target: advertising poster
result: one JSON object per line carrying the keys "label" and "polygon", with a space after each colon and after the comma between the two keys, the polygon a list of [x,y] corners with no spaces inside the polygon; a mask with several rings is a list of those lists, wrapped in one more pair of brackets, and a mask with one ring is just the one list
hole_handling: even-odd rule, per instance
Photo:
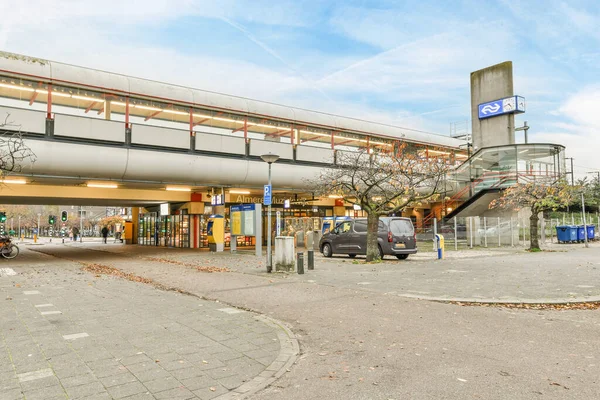
{"label": "advertising poster", "polygon": [[242,223],[242,213],[241,206],[232,206],[230,211],[231,215],[231,235],[236,236],[243,236]]}

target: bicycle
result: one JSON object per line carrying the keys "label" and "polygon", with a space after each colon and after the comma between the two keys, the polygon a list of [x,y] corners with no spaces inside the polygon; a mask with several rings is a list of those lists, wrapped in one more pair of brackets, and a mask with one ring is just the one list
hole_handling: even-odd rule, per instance
{"label": "bicycle", "polygon": [[2,236],[0,239],[0,253],[4,258],[8,259],[12,259],[16,257],[20,252],[19,247],[15,244],[13,244],[11,238],[8,236]]}

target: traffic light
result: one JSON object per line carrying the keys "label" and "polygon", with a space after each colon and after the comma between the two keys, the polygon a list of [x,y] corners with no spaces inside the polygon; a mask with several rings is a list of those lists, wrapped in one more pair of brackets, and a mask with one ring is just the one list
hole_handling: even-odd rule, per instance
{"label": "traffic light", "polygon": [[0,223],[2,223],[6,222],[7,219],[6,214],[5,212],[0,212]]}
{"label": "traffic light", "polygon": [[66,222],[68,219],[68,212],[65,210],[64,209],[61,213],[61,220],[62,222]]}
{"label": "traffic light", "polygon": [[48,219],[48,223],[51,225],[54,225],[55,223],[55,216],[51,215],[50,215]]}

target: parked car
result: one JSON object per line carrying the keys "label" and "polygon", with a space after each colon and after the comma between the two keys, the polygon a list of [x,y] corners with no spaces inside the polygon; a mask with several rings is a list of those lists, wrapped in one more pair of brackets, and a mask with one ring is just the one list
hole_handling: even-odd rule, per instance
{"label": "parked car", "polygon": [[[325,257],[330,257],[334,254],[346,254],[352,258],[358,255],[365,255],[367,246],[367,218],[360,218],[352,220],[346,221],[339,224],[331,231],[323,235],[318,246]],[[381,217],[379,220],[378,241],[378,247],[381,259],[386,255],[393,255],[400,259],[405,259],[411,254],[417,253],[417,249],[415,231],[412,223],[409,218],[396,217]]]}

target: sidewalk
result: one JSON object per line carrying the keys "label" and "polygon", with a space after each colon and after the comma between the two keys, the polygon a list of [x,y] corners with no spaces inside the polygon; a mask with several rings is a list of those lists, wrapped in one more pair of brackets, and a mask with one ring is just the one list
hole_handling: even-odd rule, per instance
{"label": "sidewalk", "polygon": [[[437,260],[433,252],[422,252],[401,261],[388,256],[381,263],[365,264],[363,256],[353,259],[343,256],[327,258],[315,253],[316,272],[306,271],[305,275],[289,274],[266,274],[265,260],[250,253],[210,253],[191,250],[135,246],[111,246],[90,244],[84,247],[106,254],[115,254],[135,261],[158,259],[183,264],[199,264],[227,268],[241,273],[266,277],[277,282],[300,282],[321,284],[344,288],[375,292],[396,296],[429,300],[470,302],[551,303],[600,301],[600,242],[593,242],[588,249],[581,244],[547,246],[551,251],[530,253],[521,248],[499,249],[486,249],[480,248],[447,252],[448,259]],[[165,271],[156,271],[159,275]]]}
{"label": "sidewalk", "polygon": [[[404,263],[392,259],[381,264],[353,264],[349,259],[318,260],[316,270],[301,276],[293,274],[266,274],[263,261],[251,255],[232,256],[173,249],[159,249],[105,245],[96,247],[104,251],[95,251],[85,247],[56,246],[57,255],[69,256],[88,262],[95,260],[203,296],[269,315],[290,324],[302,344],[302,354],[288,373],[254,396],[252,400],[394,399],[428,400],[445,399],[527,400],[538,398],[561,400],[565,398],[586,400],[600,398],[598,365],[600,314],[596,311],[537,311],[481,307],[469,307],[410,299],[380,291],[383,286],[361,284],[379,276],[382,285],[404,280],[405,268],[414,270],[422,285],[427,285],[426,273],[418,274],[420,267],[430,262]],[[243,270],[249,273],[198,273],[194,266],[227,266],[232,270]],[[338,285],[328,276],[329,261],[332,275],[353,277],[348,286]],[[486,257],[483,264],[489,265],[502,257]],[[112,255],[106,251],[125,252]],[[151,261],[163,257],[165,262]],[[469,258],[474,265],[478,259]]]}
{"label": "sidewalk", "polygon": [[[204,300],[172,291],[160,291],[149,285],[80,271],[81,264],[23,249],[21,255],[11,263],[3,263],[0,273],[0,399],[122,399],[207,399],[254,393],[285,372],[298,350],[289,330],[270,319],[217,302]],[[49,246],[37,250],[52,250],[60,246]]]}

